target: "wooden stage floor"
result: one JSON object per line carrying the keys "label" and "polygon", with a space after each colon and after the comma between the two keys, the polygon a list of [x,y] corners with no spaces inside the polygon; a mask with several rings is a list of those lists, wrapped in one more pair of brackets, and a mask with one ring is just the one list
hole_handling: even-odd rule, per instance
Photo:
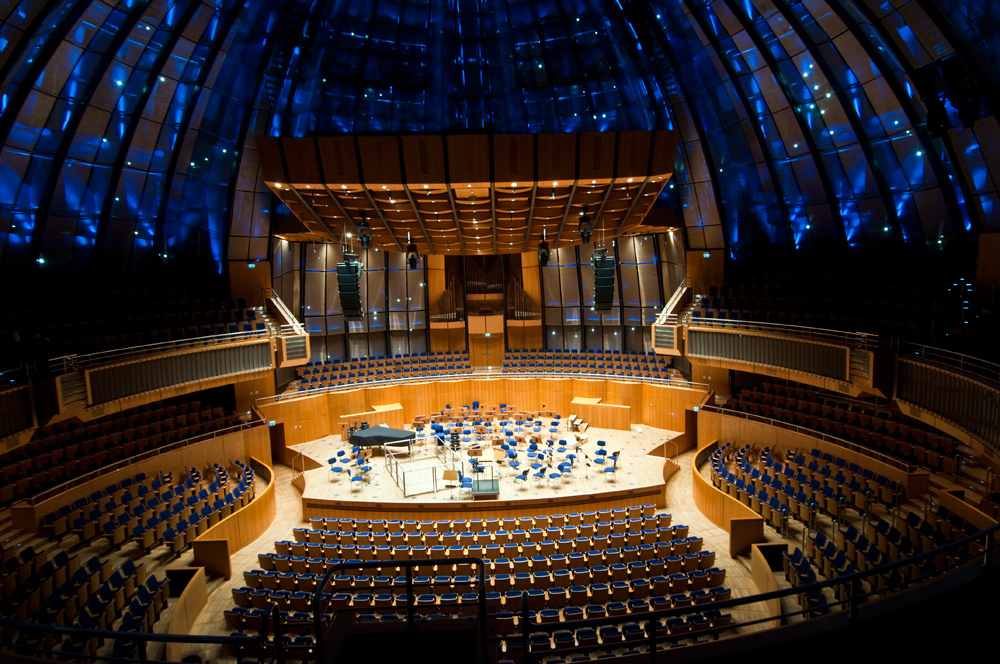
{"label": "wooden stage floor", "polygon": [[[389,512],[395,511],[391,505],[406,512],[422,509],[489,511],[501,504],[510,507],[512,502],[569,504],[589,501],[602,502],[601,495],[624,497],[629,495],[643,498],[632,503],[661,503],[649,497],[655,493],[662,493],[664,485],[663,472],[664,458],[647,454],[680,433],[635,424],[630,431],[589,428],[587,441],[581,445],[582,452],[593,459],[599,447],[596,441],[604,439],[609,456],[617,450],[620,454],[614,479],[608,479],[601,466],[592,463],[589,469],[578,458],[570,476],[557,480],[529,478],[527,483],[513,480],[517,473],[511,468],[497,469],[494,476],[499,475],[499,494],[496,500],[475,500],[466,490],[460,497],[456,490],[448,489],[406,497],[388,471],[386,458],[378,455],[371,459],[370,481],[353,483],[345,476],[332,479],[327,461],[341,450],[350,451],[350,447],[337,435],[331,435],[290,448],[316,461],[322,467],[306,471],[303,495],[304,517],[326,515],[317,509],[324,505],[341,512],[355,507],[371,507],[375,504],[385,505]],[[415,442],[412,462],[403,466],[415,468],[435,463],[433,442]],[[520,457],[523,472],[526,455],[522,450]]]}

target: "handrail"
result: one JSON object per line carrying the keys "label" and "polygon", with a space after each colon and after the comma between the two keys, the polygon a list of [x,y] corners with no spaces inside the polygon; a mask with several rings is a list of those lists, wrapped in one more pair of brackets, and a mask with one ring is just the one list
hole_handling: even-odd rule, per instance
{"label": "handrail", "polygon": [[[280,611],[276,602],[269,602],[262,617],[262,628],[259,634],[254,636],[207,636],[192,634],[166,634],[147,632],[133,632],[106,630],[97,630],[80,627],[69,627],[26,622],[0,618],[0,626],[5,634],[12,630],[19,634],[44,633],[69,636],[79,636],[87,639],[94,638],[136,642],[136,658],[112,657],[97,654],[71,653],[76,657],[85,660],[97,661],[106,660],[120,662],[146,662],[151,661],[147,654],[147,646],[149,642],[162,643],[200,644],[225,646],[229,645],[242,646],[257,645],[265,648],[270,636],[270,622],[274,622],[275,632],[273,641],[276,649],[276,658],[278,662],[285,662],[285,645],[281,636]],[[25,652],[64,657],[67,653],[29,645],[9,644],[14,652]]]}
{"label": "handrail", "polygon": [[912,466],[869,447],[813,429],[785,421],[715,405],[703,405],[700,410],[738,417],[815,437],[826,442],[830,442],[855,452],[859,452],[873,459],[892,466],[908,474],[914,471]]}
{"label": "handrail", "polygon": [[679,284],[655,320],[655,324],[659,325],[670,324],[679,324],[679,315],[673,312],[689,287],[686,282]]}
{"label": "handrail", "polygon": [[[415,626],[415,615],[412,568],[419,566],[442,564],[449,565],[468,563],[479,567],[477,576],[480,634],[480,663],[485,664],[489,661],[487,646],[487,620],[485,575],[486,566],[483,558],[471,557],[457,557],[455,558],[436,558],[392,561],[393,566],[405,568],[406,572],[407,626],[411,629]],[[316,586],[312,600],[314,634],[317,651],[317,662],[327,662],[325,655],[325,645],[322,632],[322,619],[323,615],[322,596],[336,572],[348,569],[364,569],[372,567],[382,567],[386,561],[370,560],[366,561],[349,561],[340,563],[331,567]]]}
{"label": "handrail", "polygon": [[698,317],[700,318],[688,318],[687,323],[688,327],[728,328],[755,331],[761,331],[794,336],[801,336],[839,342],[863,349],[877,350],[879,345],[879,339],[878,335],[863,332],[852,332],[777,323]]}
{"label": "handrail", "polygon": [[297,335],[306,333],[305,327],[301,324],[278,295],[274,289],[270,287],[264,288],[265,297],[272,302],[284,317],[288,324],[279,325],[282,328],[289,326],[293,329],[291,333]]}
{"label": "handrail", "polygon": [[[868,601],[868,594],[883,594],[881,590],[868,593],[863,592],[861,582],[874,576],[919,563],[960,549],[975,541],[983,540],[982,567],[993,568],[993,550],[997,544],[994,536],[1000,529],[1000,523],[988,528],[928,551],[861,571],[811,583],[759,594],[713,602],[709,605],[694,605],[645,612],[642,617],[650,624],[657,624],[663,618],[677,617],[689,613],[697,613],[707,608],[723,610],[775,599],[783,598],[839,586],[850,586],[850,591],[846,599],[831,603],[846,606],[853,621],[857,619],[859,606]],[[634,614],[624,614],[593,619],[548,623],[538,623],[528,620],[521,620],[525,645],[524,654],[530,653],[527,645],[530,633],[550,633],[560,630],[575,630],[582,626],[614,625],[636,621]],[[809,614],[813,609],[805,608],[801,611],[784,613],[780,616],[772,616],[711,631],[722,631],[740,626],[772,621],[776,618]],[[652,655],[657,652],[655,646],[659,639],[654,628],[647,639]],[[957,568],[968,564],[980,554],[971,554],[956,561],[951,567]],[[928,574],[915,578],[905,579],[901,585],[908,585],[932,575]],[[525,599],[521,606],[529,606]],[[896,586],[886,586],[886,591]],[[573,652],[579,648],[565,651]]]}
{"label": "handrail", "polygon": [[[934,549],[868,569],[824,580],[770,592],[711,602],[711,608],[723,610],[840,586],[849,588],[846,598],[831,604],[845,607],[852,622],[858,619],[860,606],[869,600],[869,595],[879,595],[947,571],[969,566],[975,559],[982,559],[978,566],[988,570],[995,568],[994,551],[1000,523]],[[261,634],[254,636],[216,636],[182,635],[127,632],[47,625],[0,619],[3,633],[75,635],[137,642],[137,658],[117,658],[122,662],[147,662],[146,649],[147,642],[165,642],[216,645],[268,645],[272,617],[275,628],[275,657],[278,662],[285,661],[284,643],[281,637],[280,613],[271,602],[266,608]],[[415,623],[412,567],[440,563],[450,564],[466,562],[481,566],[477,576],[480,629],[480,656],[488,662],[487,642],[500,637],[486,637],[486,602],[484,560],[477,558],[447,558],[437,559],[393,561],[394,566],[407,568],[407,620],[411,628]],[[969,553],[933,571],[869,593],[863,591],[862,581],[964,549],[973,542],[981,542],[982,551]],[[340,563],[328,570],[314,591],[312,601],[317,661],[326,661],[323,642],[322,597],[336,571],[383,566],[385,561],[372,560]],[[531,633],[547,633],[587,626],[612,625],[636,621],[633,614],[575,621],[546,623],[521,620],[523,644],[528,645]],[[700,612],[705,605],[695,605],[651,611],[642,614],[649,624],[658,624],[662,619]],[[807,608],[712,630],[718,632],[786,617],[809,614],[813,609]],[[9,644],[10,649],[30,653],[63,654],[35,646]],[[651,629],[647,642],[653,655],[657,652],[657,629]],[[529,659],[532,655],[529,647],[524,647],[524,656]],[[95,655],[82,655],[83,658],[104,659]],[[522,601],[522,607],[528,607],[528,601]]]}
{"label": "handrail", "polygon": [[898,353],[913,356],[932,363],[949,367],[985,378],[1000,384],[1000,364],[991,362],[953,351],[916,343],[900,340],[898,346]]}
{"label": "handrail", "polygon": [[225,343],[269,336],[268,330],[256,330],[196,337],[96,352],[82,355],[72,354],[48,359],[48,373],[56,376],[114,361],[159,353]]}
{"label": "handrail", "polygon": [[580,373],[549,371],[525,372],[476,371],[461,373],[435,373],[434,375],[397,377],[339,385],[334,385],[312,389],[302,392],[294,392],[259,398],[256,402],[258,406],[271,404],[294,399],[363,387],[415,382],[442,380],[496,378],[517,378],[528,377],[551,378],[610,379],[621,381],[659,384],[686,389],[707,390],[708,384],[680,380],[612,374]]}
{"label": "handrail", "polygon": [[15,383],[25,381],[32,376],[33,364],[26,363],[16,367],[9,367],[5,369],[0,369],[0,388]]}
{"label": "handrail", "polygon": [[102,467],[51,488],[26,500],[33,507],[73,488],[107,474],[121,470],[138,463],[181,448],[240,430],[263,426],[264,421],[252,421],[201,434],[173,442],[168,445],[134,455],[117,462]]}

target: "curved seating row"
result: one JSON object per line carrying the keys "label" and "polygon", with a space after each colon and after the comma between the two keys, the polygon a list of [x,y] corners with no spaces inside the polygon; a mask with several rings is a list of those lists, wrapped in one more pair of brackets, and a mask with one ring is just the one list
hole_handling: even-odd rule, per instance
{"label": "curved seating row", "polygon": [[651,519],[656,519],[657,527],[670,527],[671,514],[655,514],[655,505],[645,504],[641,506],[574,513],[500,518],[441,520],[403,520],[395,519],[381,520],[315,517],[309,520],[317,529],[345,532],[420,532],[424,534],[433,530],[441,534],[453,532],[507,530],[573,526],[621,521],[641,518],[646,523],[652,523]]}

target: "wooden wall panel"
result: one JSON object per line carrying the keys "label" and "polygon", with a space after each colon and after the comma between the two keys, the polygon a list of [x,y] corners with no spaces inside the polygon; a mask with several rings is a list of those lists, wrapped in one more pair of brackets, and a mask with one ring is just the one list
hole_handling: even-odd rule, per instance
{"label": "wooden wall panel", "polygon": [[611,132],[587,132],[579,134],[579,157],[578,162],[579,180],[584,181],[608,179],[607,163],[612,162],[615,158],[615,150],[616,134]]}
{"label": "wooden wall panel", "polygon": [[[195,568],[172,568],[169,575],[172,581],[171,588],[175,588],[176,578],[181,575],[176,572],[190,571],[190,576],[183,590],[173,605],[173,611],[168,622],[167,633],[175,635],[193,634],[195,625],[202,610],[207,603],[207,596],[208,592],[204,567]],[[166,661],[181,662],[185,651],[190,645],[180,642],[170,642],[165,644]]]}
{"label": "wooden wall panel", "polygon": [[325,181],[328,185],[345,183],[360,185],[361,181],[353,139],[349,136],[327,136],[316,138]]}
{"label": "wooden wall panel", "polygon": [[259,537],[272,523],[277,510],[274,470],[254,457],[251,462],[258,476],[268,481],[268,485],[248,504],[225,518],[196,538],[193,544],[194,552],[194,564],[205,568],[212,573],[223,575],[227,579],[231,577],[231,555],[243,548]]}
{"label": "wooden wall panel", "polygon": [[716,525],[730,533],[730,555],[734,557],[738,554],[748,552],[751,544],[766,541],[763,528],[764,519],[738,500],[716,489],[701,473],[699,468],[708,462],[707,458],[715,448],[715,444],[710,444],[697,453],[695,462],[692,466],[692,494],[695,504],[702,513]]}
{"label": "wooden wall panel", "polygon": [[646,504],[653,504],[659,508],[664,507],[662,485],[591,494],[568,495],[533,499],[476,501],[451,501],[436,503],[409,502],[405,503],[367,503],[359,501],[343,501],[311,499],[303,502],[303,519],[334,516],[359,519],[444,519],[467,518],[471,511],[484,518],[497,518],[600,510]]}
{"label": "wooden wall panel", "polygon": [[357,140],[365,184],[370,188],[374,185],[402,183],[402,175],[400,171],[400,166],[398,138],[394,136],[359,136]]}
{"label": "wooden wall panel", "polygon": [[288,137],[281,140],[288,176],[288,183],[297,188],[313,184],[322,181],[319,157],[313,138],[302,138]]}
{"label": "wooden wall panel", "polygon": [[721,288],[724,284],[724,252],[720,250],[700,250],[686,252],[687,276],[693,280],[697,288],[696,293],[707,294],[710,286],[717,286]]}
{"label": "wooden wall panel", "polygon": [[492,136],[494,171],[494,180],[499,187],[508,187],[512,183],[516,182],[522,187],[530,184],[535,179],[534,160],[534,136],[530,135],[496,134]]}
{"label": "wooden wall panel", "polygon": [[572,402],[575,397],[598,398],[606,406],[625,406],[631,423],[684,432],[684,414],[705,399],[704,391],[652,384],[577,378],[512,378],[432,380],[373,388],[362,387],[308,397],[295,397],[275,403],[262,404],[260,409],[265,419],[285,423],[286,446],[318,439],[333,432],[331,422],[338,422],[341,415],[368,411],[375,404],[401,403],[404,422],[410,423],[414,416],[439,412],[449,403],[454,407],[471,405],[476,399],[485,405],[504,403],[526,410],[550,409],[565,416],[571,414],[581,415]]}
{"label": "wooden wall panel", "polygon": [[[761,546],[775,546],[754,544],[751,548],[751,576],[759,594],[774,592],[779,590],[775,573],[781,569],[773,569],[763,554]],[[772,629],[780,626],[781,604],[780,597],[759,603],[755,606],[762,606],[768,617],[778,618],[762,624],[763,629]],[[783,550],[787,550],[787,546],[779,545]]]}
{"label": "wooden wall panel", "polygon": [[257,399],[272,396],[276,393],[273,371],[249,381],[234,383],[235,402],[236,412],[251,412],[254,403]]}
{"label": "wooden wall panel", "polygon": [[444,148],[443,136],[437,135],[411,135],[401,137],[403,155],[407,182],[411,188],[420,189],[425,184],[435,187],[446,184]]}
{"label": "wooden wall panel", "polygon": [[479,184],[486,185],[491,182],[491,177],[488,159],[484,159],[482,155],[488,155],[490,150],[489,135],[450,135],[446,137],[449,163],[450,178],[452,182]]}
{"label": "wooden wall panel", "polygon": [[539,185],[559,182],[562,186],[576,179],[577,134],[565,133],[563,134],[539,134],[537,139],[538,145],[538,177]]}
{"label": "wooden wall panel", "polygon": [[605,396],[602,403],[620,405],[629,407],[632,414],[630,418],[641,422],[641,415],[643,411],[642,388],[642,384],[616,381],[605,381]]}
{"label": "wooden wall panel", "polygon": [[[229,261],[227,266],[228,270],[231,296],[234,300],[241,298],[247,302],[248,306],[263,306],[266,300],[263,289],[271,287],[271,266],[269,261]],[[250,268],[251,263],[254,267]]]}

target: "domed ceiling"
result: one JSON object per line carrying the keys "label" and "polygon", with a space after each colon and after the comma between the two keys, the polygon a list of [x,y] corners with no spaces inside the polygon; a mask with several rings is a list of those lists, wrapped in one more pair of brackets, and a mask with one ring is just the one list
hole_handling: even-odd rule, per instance
{"label": "domed ceiling", "polygon": [[655,204],[676,214],[691,249],[727,249],[731,257],[848,247],[875,253],[892,247],[942,250],[969,245],[980,232],[1000,230],[1000,136],[996,74],[1000,69],[999,3],[982,0],[828,0],[608,1],[586,0],[197,1],[49,2],[30,0],[0,7],[0,257],[4,271],[34,265],[137,269],[165,261],[220,269],[225,260],[267,259],[273,223],[288,212],[261,179],[254,137],[377,134],[549,133],[669,129],[679,133],[672,179]]}

